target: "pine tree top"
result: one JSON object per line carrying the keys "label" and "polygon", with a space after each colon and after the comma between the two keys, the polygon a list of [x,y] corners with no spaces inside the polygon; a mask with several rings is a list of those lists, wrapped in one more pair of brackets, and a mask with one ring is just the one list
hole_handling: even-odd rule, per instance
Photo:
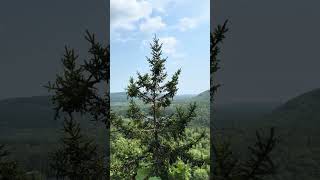
{"label": "pine tree top", "polygon": [[137,80],[134,80],[131,76],[127,90],[127,94],[129,98],[134,98],[136,97],[142,100],[144,103],[149,104],[155,103],[159,108],[163,107],[164,108],[170,106],[171,102],[173,98],[176,94],[178,90],[178,81],[181,71],[180,69],[175,72],[171,78],[172,79],[165,82],[168,75],[165,69],[165,65],[167,58],[163,58],[162,46],[163,46],[159,39],[155,36],[152,43],[150,44],[151,52],[151,57],[146,57],[149,64],[150,69],[150,73],[142,74],[138,72],[137,75]]}

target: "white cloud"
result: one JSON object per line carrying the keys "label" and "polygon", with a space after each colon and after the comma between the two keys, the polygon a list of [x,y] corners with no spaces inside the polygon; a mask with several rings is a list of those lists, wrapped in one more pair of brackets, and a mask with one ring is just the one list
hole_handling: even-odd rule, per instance
{"label": "white cloud", "polygon": [[112,35],[111,33],[112,38],[115,42],[124,43],[128,42],[129,41],[137,40],[137,36],[136,38],[137,35],[134,33],[130,33],[130,36],[127,35],[123,33],[116,32],[112,32]]}
{"label": "white cloud", "polygon": [[200,13],[195,16],[183,17],[180,19],[178,21],[177,25],[175,25],[175,28],[183,32],[186,31],[197,28],[197,27],[202,25],[205,24],[209,27],[208,21],[209,23],[210,21],[210,1],[208,0],[206,0],[204,4],[202,4],[200,9],[199,10]]}
{"label": "white cloud", "polygon": [[140,24],[140,30],[143,32],[155,33],[156,32],[159,30],[160,30],[166,27],[166,24],[165,24],[160,16],[156,16],[158,17],[153,17],[147,18],[144,22]]}
{"label": "white cloud", "polygon": [[167,6],[172,3],[176,1],[173,0],[151,0],[152,4],[154,9],[160,12],[165,13]]}
{"label": "white cloud", "polygon": [[153,8],[159,12],[164,13],[166,13],[166,9],[169,7],[173,7],[178,5],[179,4],[183,4],[189,1],[189,2],[191,1],[192,3],[192,0],[150,0],[153,6]]}
{"label": "white cloud", "polygon": [[195,18],[191,18],[185,17],[181,19],[180,18],[178,25],[179,30],[184,32],[185,31],[192,29],[193,29],[197,26],[199,22],[198,22],[199,20]]}
{"label": "white cloud", "polygon": [[174,58],[176,59],[183,58],[185,55],[177,50],[178,48],[179,42],[175,37],[169,36],[170,37],[165,37],[159,38],[160,42],[163,43],[163,47],[162,48],[163,52],[169,56]]}
{"label": "white cloud", "polygon": [[163,38],[159,38],[161,43],[163,43],[163,52],[169,55],[172,55],[176,53],[177,51],[177,46],[178,42],[176,38],[174,37],[161,37]]}
{"label": "white cloud", "polygon": [[111,16],[111,30],[119,29],[130,30],[134,30],[136,27],[135,23],[145,18],[151,17],[150,16],[152,12],[152,7],[151,3],[144,0],[111,0],[110,4]]}

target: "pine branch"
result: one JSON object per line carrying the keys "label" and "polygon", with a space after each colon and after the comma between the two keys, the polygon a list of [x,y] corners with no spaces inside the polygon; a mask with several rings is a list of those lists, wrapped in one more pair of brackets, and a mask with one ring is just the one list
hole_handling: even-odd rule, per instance
{"label": "pine branch", "polygon": [[214,83],[213,77],[214,79],[215,74],[220,68],[219,64],[220,62],[219,58],[218,60],[218,55],[220,52],[220,44],[222,44],[224,39],[225,39],[225,35],[229,30],[227,27],[228,21],[225,21],[223,25],[221,26],[219,25],[211,35],[210,33],[210,68],[211,82],[210,93],[211,101],[213,101],[213,98],[216,92],[220,85],[218,83]]}
{"label": "pine branch", "polygon": [[270,128],[270,135],[266,138],[261,137],[261,135],[257,130],[256,135],[257,140],[254,146],[250,146],[249,149],[251,153],[251,157],[250,158],[243,166],[244,175],[243,176],[248,179],[257,180],[263,179],[266,175],[267,176],[274,174],[275,172],[276,167],[271,157],[271,154],[275,148],[276,144],[277,144],[278,140],[275,136],[274,128]]}

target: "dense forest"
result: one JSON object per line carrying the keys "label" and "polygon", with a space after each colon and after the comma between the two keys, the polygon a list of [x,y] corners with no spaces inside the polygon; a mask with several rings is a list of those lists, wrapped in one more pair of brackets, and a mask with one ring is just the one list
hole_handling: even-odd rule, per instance
{"label": "dense forest", "polygon": [[[57,80],[46,87],[53,92],[51,96],[43,96],[24,98],[13,98],[0,101],[0,173],[2,179],[93,179],[102,179],[110,177],[114,179],[208,179],[210,172],[214,175],[214,179],[300,179],[317,180],[320,176],[318,169],[320,161],[319,154],[320,143],[318,127],[320,90],[311,91],[285,102],[268,103],[264,102],[241,102],[237,104],[214,104],[213,116],[210,116],[210,99],[219,93],[211,93],[217,87],[196,95],[176,95],[178,82],[179,70],[166,82],[165,60],[160,58],[161,45],[154,39],[152,58],[148,59],[151,68],[150,75],[137,74],[137,80],[129,79],[127,91],[118,93],[98,92],[97,87],[109,80],[108,64],[109,50],[97,42],[93,35],[87,33],[86,38],[90,45],[89,53],[92,57],[79,67],[77,57],[72,49],[66,49],[63,59],[64,73],[57,76]],[[219,26],[211,41],[219,45],[227,31],[225,26]],[[111,141],[111,167],[106,166],[110,161],[107,156],[109,147],[108,140],[110,134]],[[214,45],[211,54],[218,56],[218,50]],[[209,130],[212,117],[214,121],[214,129]],[[154,98],[149,99],[144,97],[153,93]],[[108,115],[110,102],[112,115]],[[216,73],[219,68],[214,68],[212,73]],[[210,150],[216,150],[210,156]],[[215,138],[210,142],[210,135]],[[112,117],[111,125],[108,117]],[[213,61],[219,60],[213,57]]]}
{"label": "dense forest", "polygon": [[[234,149],[246,150],[245,144],[249,144],[248,140],[253,140],[252,136],[255,130],[271,123],[277,127],[276,132],[281,138],[281,143],[282,149],[278,150],[282,159],[278,159],[282,163],[277,179],[318,179],[319,149],[320,145],[318,124],[316,120],[319,116],[317,109],[320,107],[315,103],[320,101],[320,90],[315,90],[292,99],[285,103],[277,102],[279,103],[245,103],[216,105],[216,120],[217,128],[226,133],[226,138],[233,142]],[[46,174],[48,168],[48,152],[55,148],[61,133],[61,122],[53,120],[54,112],[49,104],[50,97],[45,96],[43,97],[17,98],[4,100],[0,101],[1,111],[1,142],[7,145],[7,149],[11,151],[11,159],[17,160],[22,167],[29,172]],[[93,138],[97,138],[99,143],[104,144],[104,129],[100,128],[89,122],[82,120],[81,124],[87,135]],[[117,93],[111,93],[111,99],[112,109],[122,115],[126,115],[126,110],[128,106],[127,99],[122,97]],[[208,106],[209,102],[204,102],[198,101],[197,94],[192,97],[181,97],[185,100],[176,99],[171,105],[178,105],[187,106],[189,102],[196,102],[198,106],[198,111],[206,111],[207,115],[206,120],[209,118]],[[28,123],[22,120],[27,117],[31,119]],[[204,117],[198,120],[202,125]],[[20,109],[18,113],[12,110],[17,108]],[[4,120],[11,116],[12,121]],[[311,113],[304,110],[307,106]],[[192,123],[197,124],[197,119]],[[308,123],[304,120],[308,118]]]}

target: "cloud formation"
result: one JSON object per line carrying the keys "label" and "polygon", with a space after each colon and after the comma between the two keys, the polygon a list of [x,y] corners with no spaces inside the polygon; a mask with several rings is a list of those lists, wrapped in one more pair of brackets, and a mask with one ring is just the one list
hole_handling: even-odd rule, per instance
{"label": "cloud formation", "polygon": [[111,18],[111,30],[115,30],[119,29],[124,30],[134,30],[136,27],[136,23],[143,19],[148,18],[151,16],[152,12],[152,6],[150,2],[143,0],[137,1],[139,0],[111,0],[110,4]]}
{"label": "cloud formation", "polygon": [[179,21],[178,26],[179,30],[183,32],[188,30],[193,29],[197,26],[199,22],[198,19],[194,18],[183,17],[185,18],[181,18]]}
{"label": "cloud formation", "polygon": [[202,15],[198,17],[183,17],[178,20],[177,24],[173,25],[168,25],[163,19],[167,10],[171,7],[187,0],[111,0],[110,4],[111,14],[111,31],[119,33],[125,31],[138,31],[144,33],[155,33],[168,27],[170,29],[178,29],[179,31],[184,32],[195,28],[205,20],[206,21],[208,20],[209,12],[201,12]]}
{"label": "cloud formation", "polygon": [[175,59],[179,59],[184,57],[185,55],[179,51],[178,52],[179,41],[175,38],[177,37],[169,36],[167,37],[160,37],[159,39],[162,44],[163,42],[163,47],[162,49],[165,54]]}
{"label": "cloud formation", "polygon": [[146,18],[146,20],[140,24],[140,29],[142,32],[146,32],[153,33],[165,28],[166,26],[166,24],[165,24],[160,16],[156,16],[158,17],[152,17]]}
{"label": "cloud formation", "polygon": [[174,0],[151,0],[151,2],[153,6],[153,8],[159,12],[164,13],[166,12],[166,9],[168,5],[176,1]]}
{"label": "cloud formation", "polygon": [[177,51],[177,46],[178,42],[176,38],[174,37],[161,37],[163,38],[159,38],[161,43],[163,43],[163,52],[169,55],[171,54],[175,54]]}

